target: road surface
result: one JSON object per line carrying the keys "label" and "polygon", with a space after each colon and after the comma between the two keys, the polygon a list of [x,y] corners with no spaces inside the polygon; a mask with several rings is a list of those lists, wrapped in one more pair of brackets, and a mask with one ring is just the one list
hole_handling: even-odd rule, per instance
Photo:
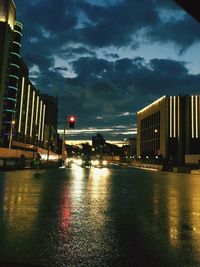
{"label": "road surface", "polygon": [[57,169],[41,170],[39,175],[35,175],[34,170],[27,170],[8,172],[0,172],[0,262],[11,263],[28,263],[53,267],[78,266],[184,266],[200,266],[200,175],[194,175],[147,171],[129,168],[109,169],[101,169],[95,168],[85,169],[75,166],[70,169]]}

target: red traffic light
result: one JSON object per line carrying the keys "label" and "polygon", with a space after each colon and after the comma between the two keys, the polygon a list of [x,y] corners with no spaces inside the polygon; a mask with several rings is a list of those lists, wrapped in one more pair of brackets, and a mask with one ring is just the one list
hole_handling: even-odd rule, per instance
{"label": "red traffic light", "polygon": [[71,116],[69,120],[70,122],[74,122],[75,121],[75,117],[73,116]]}
{"label": "red traffic light", "polygon": [[70,128],[74,128],[75,127],[76,117],[77,116],[71,115],[68,117],[69,127]]}

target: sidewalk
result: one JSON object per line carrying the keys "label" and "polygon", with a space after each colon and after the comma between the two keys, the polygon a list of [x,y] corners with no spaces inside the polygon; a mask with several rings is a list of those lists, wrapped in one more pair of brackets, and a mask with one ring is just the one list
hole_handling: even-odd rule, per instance
{"label": "sidewalk", "polygon": [[[0,171],[14,171],[21,170],[34,169],[34,166],[32,164],[32,160],[21,161],[18,159],[7,159],[5,163],[4,161],[3,166],[1,163],[0,165]],[[50,161],[46,162],[46,161],[41,163],[40,169],[57,168],[59,168],[60,164],[58,161]]]}

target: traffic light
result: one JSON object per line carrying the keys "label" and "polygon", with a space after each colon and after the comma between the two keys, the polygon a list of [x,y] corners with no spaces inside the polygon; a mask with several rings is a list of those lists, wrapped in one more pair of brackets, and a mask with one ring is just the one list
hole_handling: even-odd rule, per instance
{"label": "traffic light", "polygon": [[69,128],[74,128],[75,127],[76,117],[74,115],[70,115],[72,116],[69,116],[68,120],[69,124]]}

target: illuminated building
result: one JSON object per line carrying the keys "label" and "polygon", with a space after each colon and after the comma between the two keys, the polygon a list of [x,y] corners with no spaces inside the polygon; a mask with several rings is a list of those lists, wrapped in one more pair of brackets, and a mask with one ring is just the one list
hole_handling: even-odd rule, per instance
{"label": "illuminated building", "polygon": [[183,96],[164,96],[154,102],[137,113],[138,130],[137,139],[137,156],[146,157],[144,156],[154,157],[161,156],[166,159],[176,160],[184,164],[185,155],[200,154],[200,96],[196,95],[187,95]]}
{"label": "illuminated building", "polygon": [[30,81],[28,69],[25,63],[21,59],[20,61],[19,82],[15,121],[14,132],[13,138],[12,147],[17,148],[22,148],[27,146],[25,145],[40,146],[38,147],[48,148],[48,144],[49,140],[52,140],[52,144],[49,150],[56,150],[57,140],[57,125],[58,103],[58,99],[50,96],[46,94],[41,94]]}
{"label": "illuminated building", "polygon": [[19,66],[20,54],[22,31],[23,27],[22,24],[16,21],[16,8],[14,2],[11,0],[2,0],[0,3],[0,78],[0,123],[1,143],[3,142],[5,144],[9,142],[10,132],[11,132],[12,122],[15,121],[16,108],[19,74]]}
{"label": "illuminated building", "polygon": [[43,131],[43,138],[45,141],[44,145],[46,149],[49,149],[49,147],[51,151],[56,151],[57,149],[57,125],[58,105],[58,98],[53,96],[49,96],[48,94],[41,94],[41,97],[43,101],[46,106],[46,110],[45,125]]}
{"label": "illuminated building", "polygon": [[[1,0],[0,3],[0,146],[25,149],[31,146],[37,146],[45,148],[49,140],[49,138],[46,133],[46,129],[52,128],[52,136],[55,136],[55,141],[57,138],[57,125],[58,103],[53,106],[52,101],[53,97],[41,94],[30,81],[28,68],[21,58],[20,53],[22,33],[22,24],[16,21],[16,8],[14,2],[11,0]],[[56,140],[55,143],[55,150],[56,148]]]}
{"label": "illuminated building", "polygon": [[13,0],[1,0],[0,3],[0,22],[6,22],[13,31],[14,29],[16,17],[16,8],[14,3]]}
{"label": "illuminated building", "polygon": [[[18,87],[18,94],[16,112],[16,116],[15,121],[16,121],[14,134],[13,138],[15,146],[23,146],[23,144],[29,144],[43,146],[44,140],[44,134],[43,136],[44,128],[46,111],[46,106],[43,102],[40,93],[31,82],[29,78],[28,68],[24,62],[20,60],[19,82]],[[18,144],[15,143],[18,142]]]}

